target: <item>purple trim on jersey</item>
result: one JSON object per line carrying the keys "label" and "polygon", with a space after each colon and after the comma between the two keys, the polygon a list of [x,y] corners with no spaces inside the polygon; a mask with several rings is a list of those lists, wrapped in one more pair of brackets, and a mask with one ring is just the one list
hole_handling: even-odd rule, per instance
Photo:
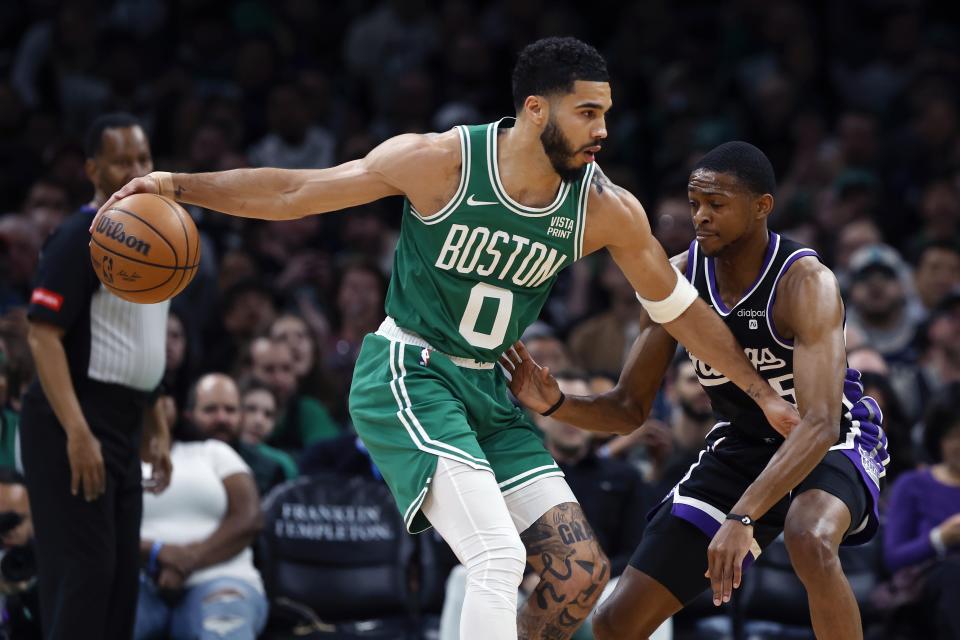
{"label": "purple trim on jersey", "polygon": [[765,278],[774,257],[779,249],[780,241],[780,236],[770,231],[767,250],[757,278],[748,290],[731,309],[727,308],[720,295],[716,279],[715,261],[711,257],[706,257],[706,273],[709,292],[717,310],[723,316],[729,315],[731,311],[744,302],[755,291]]}
{"label": "purple trim on jersey", "polygon": [[874,417],[872,421],[881,426],[883,422],[883,416],[881,408],[875,399],[869,396],[864,396],[861,401],[865,405],[869,407]]}
{"label": "purple trim on jersey", "polygon": [[819,261],[819,256],[813,249],[801,249],[794,253],[785,261],[775,279],[771,289],[771,294],[767,305],[766,312],[767,323],[773,337],[777,341],[787,348],[793,348],[794,340],[782,337],[777,331],[773,319],[773,308],[776,297],[777,286],[780,279],[793,263],[802,258],[807,257],[816,257]]}
{"label": "purple trim on jersey", "polygon": [[848,368],[844,379],[844,397],[852,405],[848,412],[849,419],[854,433],[852,443],[845,448],[838,448],[854,465],[863,484],[871,496],[872,506],[868,516],[868,522],[864,529],[853,534],[843,541],[843,545],[856,545],[865,543],[872,538],[878,528],[879,518],[878,507],[880,487],[880,480],[885,474],[885,467],[889,461],[886,435],[881,426],[883,417],[878,403],[872,397],[863,395],[864,390],[860,381],[861,375],[858,370]]}
{"label": "purple trim on jersey", "polygon": [[[872,507],[868,515],[868,522],[864,529],[848,536],[843,542],[843,546],[854,546],[866,543],[873,538],[879,527],[879,514],[878,509],[880,489],[866,470],[860,451],[861,447],[857,441],[853,449],[841,450],[853,463],[871,497]],[[878,463],[876,456],[871,456],[873,465]],[[860,522],[853,525],[858,527]]]}
{"label": "purple trim on jersey", "polygon": [[694,239],[690,244],[687,254],[687,262],[685,270],[685,276],[688,281],[692,283],[693,281],[694,266],[696,261],[696,251],[697,243]]}
{"label": "purple trim on jersey", "polygon": [[691,505],[681,503],[673,502],[671,509],[672,514],[693,524],[704,533],[707,537],[712,539],[719,529],[721,525],[713,517],[701,510]]}
{"label": "purple trim on jersey", "polygon": [[[713,517],[701,510],[691,505],[674,502],[671,509],[671,514],[679,518],[686,520],[698,528],[711,540],[716,534],[720,528],[721,524],[716,521]],[[745,570],[754,563],[756,559],[751,550],[744,558],[742,564],[742,569]]]}
{"label": "purple trim on jersey", "polygon": [[861,374],[858,370],[847,368],[843,385],[844,393],[845,397],[852,402],[857,402],[863,395],[864,388],[860,382]]}

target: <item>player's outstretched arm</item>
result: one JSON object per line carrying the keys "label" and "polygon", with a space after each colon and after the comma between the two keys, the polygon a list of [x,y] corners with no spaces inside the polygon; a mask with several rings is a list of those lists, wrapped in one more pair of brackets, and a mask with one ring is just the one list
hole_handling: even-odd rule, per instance
{"label": "player's outstretched arm", "polygon": [[774,428],[784,435],[800,420],[796,410],[784,400],[760,377],[725,324],[697,295],[695,290],[668,260],[662,248],[652,234],[643,208],[633,195],[613,185],[598,170],[599,178],[604,182],[591,191],[587,232],[584,253],[606,246],[614,259],[639,295],[648,314],[691,353],[721,372],[759,405]]}
{"label": "player's outstretched arm", "polygon": [[[592,431],[604,433],[628,434],[642,426],[648,417],[662,380],[676,351],[676,340],[659,325],[652,321],[646,312],[641,311],[639,334],[630,351],[616,386],[606,393],[590,397],[572,396],[562,397],[559,387],[547,369],[539,367],[520,342],[500,360],[512,376],[511,390],[524,406],[541,414],[560,402],[551,415],[561,421]],[[673,259],[680,270],[685,269],[686,255]]]}
{"label": "player's outstretched arm", "polygon": [[427,185],[424,175],[432,176],[435,181],[443,180],[445,174],[459,170],[459,147],[450,131],[444,134],[404,134],[385,141],[363,158],[325,169],[295,170],[268,168],[244,169],[198,174],[155,172],[133,180],[111,196],[100,211],[108,208],[116,201],[135,193],[157,193],[179,201],[236,216],[269,220],[285,220],[357,206],[391,195],[409,194]]}

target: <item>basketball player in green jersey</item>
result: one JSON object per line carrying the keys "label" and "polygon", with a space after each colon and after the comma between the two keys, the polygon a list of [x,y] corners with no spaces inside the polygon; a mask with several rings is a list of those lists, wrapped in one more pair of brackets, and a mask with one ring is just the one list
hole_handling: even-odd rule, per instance
{"label": "basketball player in green jersey", "polygon": [[[680,342],[747,392],[777,429],[787,433],[800,416],[760,378],[727,328],[672,266],[651,234],[644,210],[635,197],[610,182],[593,162],[607,134],[604,116],[612,104],[605,62],[595,49],[573,38],[548,38],[523,49],[513,73],[515,121],[458,127],[442,134],[402,135],[386,140],[364,158],[324,170],[253,169],[191,175],[159,172],[134,181],[116,193],[104,208],[135,192],[152,192],[233,215],[270,220],[285,220],[357,206],[388,196],[405,196],[402,226],[381,329],[365,338],[355,369],[350,399],[352,422],[393,493],[410,532],[434,526],[467,568],[467,586],[461,619],[461,639],[568,638],[587,616],[609,578],[609,565],[570,489],[527,418],[509,399],[504,372],[494,363],[538,315],[559,270],[585,255],[607,247],[650,313]],[[526,562],[540,575],[539,585],[517,615],[517,592]]]}

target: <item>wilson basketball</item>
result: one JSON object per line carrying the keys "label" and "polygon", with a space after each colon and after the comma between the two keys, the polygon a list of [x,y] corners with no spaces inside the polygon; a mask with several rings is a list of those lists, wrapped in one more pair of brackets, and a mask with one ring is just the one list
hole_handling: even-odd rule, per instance
{"label": "wilson basketball", "polygon": [[89,245],[93,267],[102,284],[114,294],[128,301],[145,304],[157,303],[175,296],[188,285],[196,273],[200,256],[199,234],[191,217],[179,204],[167,198],[153,194],[134,194],[115,203],[102,213],[93,231]]}

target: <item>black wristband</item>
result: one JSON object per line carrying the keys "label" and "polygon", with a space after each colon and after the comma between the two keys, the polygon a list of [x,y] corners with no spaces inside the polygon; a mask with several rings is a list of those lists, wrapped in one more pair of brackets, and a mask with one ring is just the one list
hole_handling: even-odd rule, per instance
{"label": "black wristband", "polygon": [[566,398],[565,394],[561,391],[559,400],[545,411],[541,413],[541,416],[545,417],[549,416],[559,409],[564,402]]}
{"label": "black wristband", "polygon": [[726,515],[726,520],[735,520],[739,522],[745,526],[754,526],[754,520],[750,516],[737,514],[731,512]]}

